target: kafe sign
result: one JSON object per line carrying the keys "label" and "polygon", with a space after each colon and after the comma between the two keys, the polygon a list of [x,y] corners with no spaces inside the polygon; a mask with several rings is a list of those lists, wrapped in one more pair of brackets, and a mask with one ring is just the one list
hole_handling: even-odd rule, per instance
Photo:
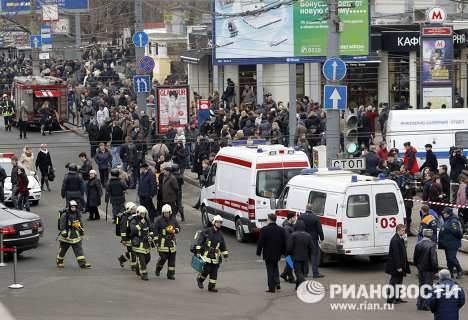
{"label": "kafe sign", "polygon": [[446,18],[446,13],[444,9],[440,7],[432,7],[426,11],[426,19],[428,23],[433,24],[442,24],[445,22]]}

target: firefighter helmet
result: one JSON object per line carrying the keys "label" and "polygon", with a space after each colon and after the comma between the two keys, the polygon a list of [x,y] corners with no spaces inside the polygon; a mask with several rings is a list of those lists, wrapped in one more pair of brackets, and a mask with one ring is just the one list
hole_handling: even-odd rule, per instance
{"label": "firefighter helmet", "polygon": [[136,211],[138,215],[144,214],[145,215],[149,214],[148,213],[147,209],[143,206],[139,205],[141,206],[138,206]]}
{"label": "firefighter helmet", "polygon": [[172,213],[172,209],[170,205],[168,204],[164,204],[166,205],[163,205],[162,210],[163,215],[165,213]]}
{"label": "firefighter helmet", "polygon": [[223,222],[223,218],[219,215],[215,215],[217,216],[214,216],[212,221],[213,223],[217,222],[221,222],[221,223]]}
{"label": "firefighter helmet", "polygon": [[130,211],[136,208],[137,207],[135,203],[131,202],[127,202],[125,205],[125,209],[126,211]]}

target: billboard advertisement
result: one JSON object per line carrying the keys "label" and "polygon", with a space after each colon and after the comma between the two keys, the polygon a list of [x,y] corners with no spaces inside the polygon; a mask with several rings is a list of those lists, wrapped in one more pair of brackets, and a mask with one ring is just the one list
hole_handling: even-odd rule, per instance
{"label": "billboard advertisement", "polygon": [[422,97],[423,106],[426,106],[428,102],[431,102],[433,108],[440,108],[443,104],[448,108],[452,108],[453,94],[453,60],[454,52],[453,31],[451,26],[425,26],[421,28],[421,75]]}
{"label": "billboard advertisement", "polygon": [[[62,10],[81,11],[85,11],[89,9],[89,0],[42,0],[40,1],[36,1],[36,9],[40,9],[41,5],[58,5],[59,9]],[[31,9],[31,1],[19,0],[0,0],[1,10],[0,10],[2,14],[25,14],[30,13]]]}
{"label": "billboard advertisement", "polygon": [[158,111],[158,132],[161,134],[167,133],[169,125],[175,128],[185,127],[189,122],[189,86],[169,86],[167,87],[157,87],[156,91]]}
{"label": "billboard advertisement", "polygon": [[[220,64],[255,63],[285,63],[292,62],[296,63],[321,60],[327,55],[327,49],[328,25],[327,21],[328,5],[326,0],[302,0],[287,2],[280,2],[276,0],[215,0],[214,41],[214,62]],[[369,51],[369,4],[368,0],[353,1],[354,6],[338,8],[338,14],[343,25],[343,30],[340,34],[340,55],[345,56],[367,56]]]}
{"label": "billboard advertisement", "polygon": [[422,55],[423,59],[422,74],[422,80],[423,84],[451,84],[451,80],[453,53],[453,41],[451,37],[447,38],[423,38],[422,45]]}

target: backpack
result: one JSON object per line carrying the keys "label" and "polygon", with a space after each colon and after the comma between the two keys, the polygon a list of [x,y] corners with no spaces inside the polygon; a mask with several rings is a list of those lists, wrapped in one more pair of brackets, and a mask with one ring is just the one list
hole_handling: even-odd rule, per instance
{"label": "backpack", "polygon": [[115,223],[115,233],[117,237],[120,237],[121,235],[121,225],[122,217],[125,213],[126,212],[121,212],[116,216]]}
{"label": "backpack", "polygon": [[60,222],[63,216],[64,215],[66,214],[68,210],[67,208],[62,208],[64,209],[60,209],[58,215],[58,220],[57,228],[60,232]]}

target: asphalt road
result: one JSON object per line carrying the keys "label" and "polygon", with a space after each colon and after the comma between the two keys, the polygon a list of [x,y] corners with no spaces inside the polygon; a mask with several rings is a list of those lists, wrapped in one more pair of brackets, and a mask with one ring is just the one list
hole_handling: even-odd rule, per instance
{"label": "asphalt road", "polygon": [[[36,154],[40,143],[47,142],[57,171],[57,180],[52,183],[52,193],[44,192],[40,205],[32,207],[32,211],[38,213],[43,218],[46,230],[38,249],[26,252],[19,258],[18,279],[25,289],[17,290],[8,289],[12,276],[12,265],[0,269],[0,300],[16,319],[26,320],[103,319],[215,319],[226,320],[295,319],[336,319],[340,317],[359,320],[374,319],[432,319],[431,313],[416,311],[414,299],[407,304],[399,305],[392,311],[331,311],[330,303],[342,301],[333,301],[327,297],[317,304],[306,304],[298,300],[293,285],[283,283],[281,292],[272,295],[264,292],[266,288],[266,275],[264,265],[255,255],[255,243],[241,244],[236,242],[234,233],[229,231],[224,232],[231,258],[221,266],[218,280],[219,294],[213,294],[196,288],[195,274],[190,266],[191,256],[189,248],[193,235],[200,227],[200,214],[191,208],[198,195],[198,189],[188,184],[184,185],[184,201],[187,218],[178,237],[178,252],[175,282],[168,280],[163,276],[155,278],[154,271],[157,254],[153,253],[150,265],[150,281],[143,282],[127,269],[121,269],[116,260],[122,250],[114,232],[114,226],[104,221],[85,223],[86,234],[84,244],[85,255],[93,266],[90,270],[79,269],[71,251],[66,257],[64,269],[58,270],[55,265],[58,244],[55,239],[57,234],[57,210],[65,205],[59,194],[65,164],[70,161],[78,161],[77,153],[89,150],[86,140],[70,132],[58,133],[51,136],[41,137],[37,132],[30,134],[28,140],[19,141],[17,132],[7,133],[0,127],[0,152],[20,151],[25,142],[33,146]],[[323,285],[334,284],[385,284],[389,279],[383,272],[384,264],[373,264],[364,259],[346,259],[321,270],[326,277],[319,280]],[[417,283],[415,272],[404,280],[408,283]],[[135,193],[130,191],[126,200],[135,200]],[[461,319],[468,319],[468,312],[461,312]],[[370,300],[366,302],[384,303],[384,300]],[[364,299],[350,302],[363,303]]]}

